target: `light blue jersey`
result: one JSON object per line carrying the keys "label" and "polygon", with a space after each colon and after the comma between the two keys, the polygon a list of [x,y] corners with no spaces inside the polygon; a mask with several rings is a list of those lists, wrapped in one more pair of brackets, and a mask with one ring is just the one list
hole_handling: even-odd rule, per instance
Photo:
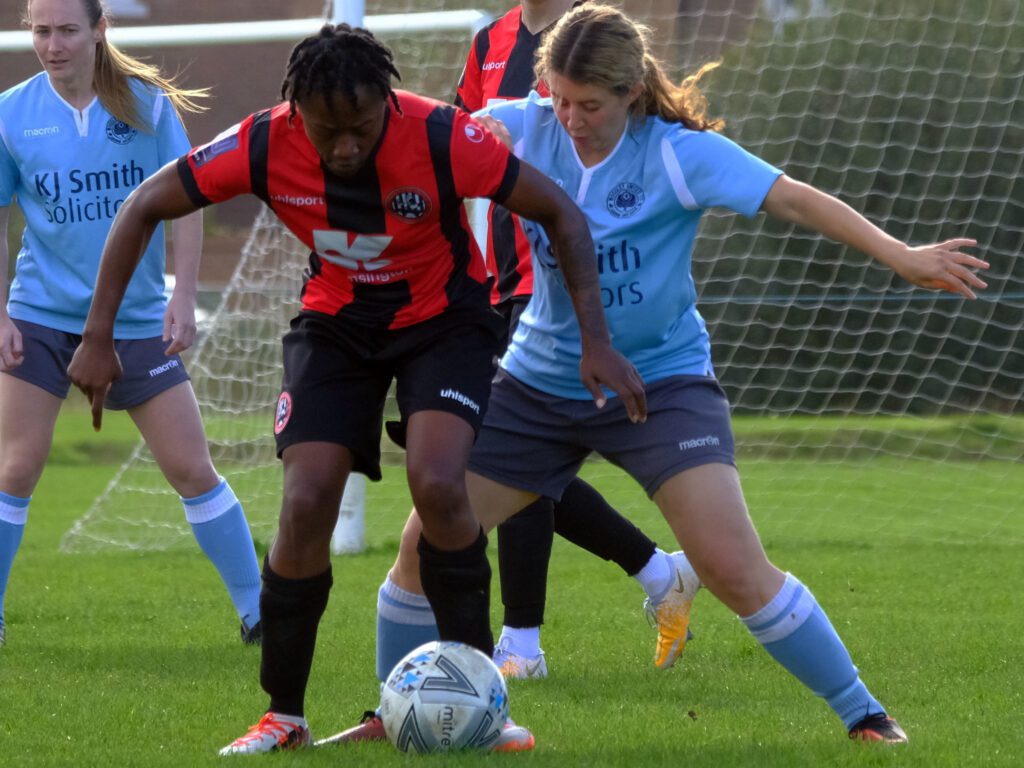
{"label": "light blue jersey", "polygon": [[[115,213],[130,193],[146,178],[191,148],[183,127],[166,96],[133,80],[130,84],[139,101],[139,113],[145,123],[156,127],[152,132],[139,131],[115,119],[96,98],[81,113],[57,94],[45,73],[40,74],[0,94],[0,206],[9,206],[15,197],[24,214],[26,223],[7,306],[10,316],[69,333],[81,334],[90,304],[102,250]],[[114,336],[122,340],[161,336],[166,300],[164,294],[164,238],[162,225],[156,230],[130,283],[115,324]]]}
{"label": "light blue jersey", "polygon": [[[641,125],[631,123],[613,152],[599,164],[585,169],[569,137],[555,117],[550,100],[533,93],[526,99],[482,110],[505,123],[512,137],[515,154],[557,182],[585,213],[594,242],[604,307],[615,347],[632,361],[647,383],[675,375],[712,375],[710,344],[705,324],[696,307],[696,292],[691,272],[691,256],[698,223],[705,208],[724,207],[752,218],[781,172],[714,132],[696,132],[651,116]],[[591,399],[579,378],[580,335],[572,304],[542,227],[523,219],[523,227],[533,250],[534,292],[501,365],[518,379],[543,392],[570,399]]]}

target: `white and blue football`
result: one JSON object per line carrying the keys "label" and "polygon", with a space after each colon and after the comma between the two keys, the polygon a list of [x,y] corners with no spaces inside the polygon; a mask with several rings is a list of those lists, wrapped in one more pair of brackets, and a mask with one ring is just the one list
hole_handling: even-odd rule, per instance
{"label": "white and blue football", "polygon": [[381,715],[388,738],[400,751],[426,753],[462,749],[488,750],[495,744],[505,726],[509,710],[507,690],[503,676],[491,659],[478,650],[462,643],[434,641],[418,647],[401,660],[390,673],[382,691]]}

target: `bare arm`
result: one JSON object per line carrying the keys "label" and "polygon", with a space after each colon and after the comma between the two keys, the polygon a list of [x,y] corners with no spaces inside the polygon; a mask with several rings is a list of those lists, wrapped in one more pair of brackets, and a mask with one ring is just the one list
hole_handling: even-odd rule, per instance
{"label": "bare arm", "polygon": [[174,260],[175,286],[165,314],[163,340],[171,343],[164,352],[169,356],[190,348],[196,337],[195,305],[203,237],[202,211],[196,211],[174,221],[171,226],[172,247]]}
{"label": "bare arm", "polygon": [[113,330],[115,318],[131,277],[159,222],[184,216],[198,210],[189,198],[174,165],[169,164],[142,183],[121,206],[109,232],[104,248],[90,309],[82,336],[82,342],[76,351],[68,370],[69,378],[91,401],[94,429],[100,430],[103,403],[111,383],[121,375],[121,367],[113,347]]}
{"label": "bare arm", "polygon": [[593,396],[598,407],[603,407],[606,398],[600,386],[605,385],[621,397],[633,422],[646,420],[646,404],[643,382],[634,366],[612,347],[602,304],[593,242],[584,216],[563,191],[549,179],[523,161],[516,184],[502,205],[514,213],[539,223],[547,232],[573,304],[582,339],[581,379]]}
{"label": "bare arm", "polygon": [[912,247],[886,234],[844,203],[832,196],[782,175],[766,196],[762,209],[773,216],[821,233],[830,238],[856,248],[889,267],[915,285],[957,293],[972,299],[977,298],[972,288],[984,289],[988,285],[975,275],[973,270],[989,268],[988,263],[958,249],[976,245],[976,241],[968,238],[956,238],[944,242]]}
{"label": "bare arm", "polygon": [[9,252],[7,239],[9,215],[9,206],[2,206],[0,210],[0,371],[12,370],[23,362],[22,338],[20,333],[8,316],[6,305],[7,289],[7,278],[9,266]]}

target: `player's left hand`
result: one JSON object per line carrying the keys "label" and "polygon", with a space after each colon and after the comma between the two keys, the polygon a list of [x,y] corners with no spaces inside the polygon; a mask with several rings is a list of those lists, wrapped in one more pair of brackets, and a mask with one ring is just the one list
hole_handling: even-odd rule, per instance
{"label": "player's left hand", "polygon": [[622,401],[632,423],[645,422],[647,417],[647,408],[644,381],[635,367],[628,359],[610,345],[600,345],[593,348],[584,348],[580,363],[580,373],[582,382],[591,393],[597,408],[603,408],[606,403],[606,396],[601,385],[616,393]]}
{"label": "player's left hand", "polygon": [[122,376],[122,367],[112,341],[101,343],[84,339],[75,352],[67,372],[71,381],[87,398],[91,405],[93,429],[100,432],[102,420],[103,405],[111,384]]}
{"label": "player's left hand", "polygon": [[503,122],[489,115],[482,115],[475,119],[504,144],[507,149],[512,150],[513,146],[511,135],[507,128]]}
{"label": "player's left hand", "polygon": [[910,282],[921,287],[942,290],[962,295],[970,299],[978,298],[973,289],[986,289],[988,284],[977,276],[976,270],[989,268],[990,264],[959,249],[977,246],[976,240],[965,238],[955,238],[943,242],[914,247],[908,247],[892,265],[895,271]]}
{"label": "player's left hand", "polygon": [[188,349],[194,342],[197,335],[197,329],[193,297],[181,296],[176,290],[170,299],[164,316],[163,333],[162,338],[164,342],[170,342],[164,354],[170,356]]}

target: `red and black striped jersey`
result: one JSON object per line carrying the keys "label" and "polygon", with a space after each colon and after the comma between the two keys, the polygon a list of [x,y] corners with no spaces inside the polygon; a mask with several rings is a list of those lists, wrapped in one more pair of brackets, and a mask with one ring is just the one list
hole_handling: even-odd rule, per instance
{"label": "red and black striped jersey", "polygon": [[[535,83],[534,62],[536,50],[547,28],[534,35],[522,23],[522,6],[516,7],[476,34],[458,85],[455,104],[470,112],[477,111],[494,102],[525,98],[533,87],[542,95],[549,95],[544,81]],[[523,233],[517,217],[503,207],[491,204],[488,213],[488,232],[486,244],[486,262],[488,270],[496,278],[491,297],[492,303],[497,305],[515,297],[529,297],[534,289],[529,242]]]}
{"label": "red and black striped jersey", "polygon": [[462,206],[463,198],[486,197],[502,202],[512,190],[518,176],[519,162],[501,143],[463,112],[448,104],[398,90],[399,112],[388,103],[382,136],[362,169],[351,178],[338,178],[327,169],[306,136],[299,113],[291,117],[288,103],[256,113],[178,161],[178,173],[192,201],[201,207],[250,192],[266,202],[285,226],[311,250],[302,297],[303,309],[330,314],[365,326],[399,328],[418,323],[453,308],[469,305],[488,306],[489,280]]}

